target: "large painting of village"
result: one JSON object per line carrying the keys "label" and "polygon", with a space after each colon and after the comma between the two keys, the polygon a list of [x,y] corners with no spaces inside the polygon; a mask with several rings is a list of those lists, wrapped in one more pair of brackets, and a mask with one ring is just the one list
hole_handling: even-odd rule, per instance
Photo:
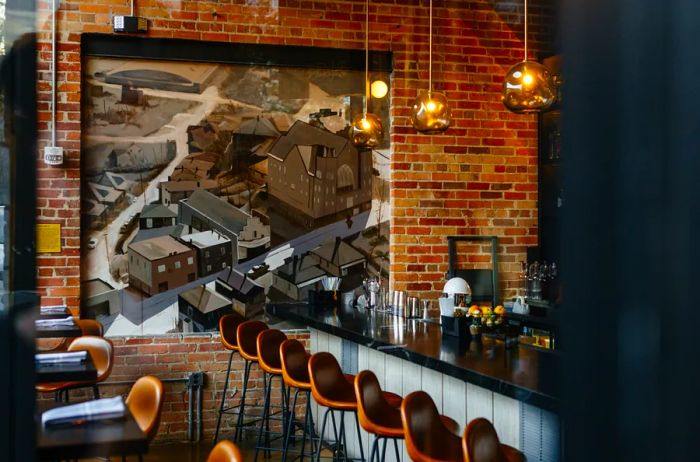
{"label": "large painting of village", "polygon": [[[358,149],[349,142],[349,126],[353,116],[362,111],[364,98],[364,71],[356,71],[145,60],[92,57],[83,66],[82,217],[81,316],[101,320],[108,336],[157,334],[216,330],[220,316],[234,311],[250,319],[262,314],[265,302],[304,300],[328,277],[340,277],[343,293],[361,287],[365,277],[379,277],[387,284],[389,263],[389,133],[374,150]],[[389,126],[389,100],[371,98],[369,108]],[[389,74],[377,76],[388,83]]]}

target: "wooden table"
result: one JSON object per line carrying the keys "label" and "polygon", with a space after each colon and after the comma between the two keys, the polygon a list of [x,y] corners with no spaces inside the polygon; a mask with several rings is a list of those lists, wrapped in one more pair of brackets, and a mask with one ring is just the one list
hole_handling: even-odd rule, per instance
{"label": "wooden table", "polygon": [[37,326],[36,329],[36,338],[76,338],[81,336],[82,332],[79,326],[74,322],[72,326],[52,326],[48,327],[44,326],[41,327]]}
{"label": "wooden table", "polygon": [[58,363],[56,364],[36,363],[36,383],[43,383],[85,381],[97,380],[97,370],[89,352],[88,353],[86,360],[78,363]]}
{"label": "wooden table", "polygon": [[[99,421],[77,426],[47,429],[42,428],[39,414],[37,419],[36,440],[37,460],[59,460],[128,455],[144,455],[148,449],[148,440],[137,424],[127,408],[127,414],[124,419]],[[47,410],[57,406],[46,406],[41,410]]]}

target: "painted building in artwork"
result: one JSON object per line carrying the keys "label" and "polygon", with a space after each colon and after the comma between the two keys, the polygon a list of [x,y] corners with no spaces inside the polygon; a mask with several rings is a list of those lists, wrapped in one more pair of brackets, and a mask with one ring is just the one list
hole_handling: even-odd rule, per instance
{"label": "painted building in artwork", "polygon": [[205,180],[184,180],[180,181],[174,180],[162,182],[159,185],[161,203],[166,206],[177,205],[180,200],[187,199],[194,191],[202,190],[210,192],[217,195],[220,189],[216,180],[203,179]]}
{"label": "painted building in artwork", "polygon": [[178,222],[190,226],[193,230],[202,231],[213,230],[230,239],[235,253],[233,261],[243,261],[263,253],[270,247],[270,226],[262,223],[260,218],[253,216],[210,193],[202,190],[196,190],[188,199],[180,201],[178,217]]}
{"label": "painted building in artwork", "polygon": [[216,281],[216,291],[223,296],[231,300],[233,304],[233,310],[245,318],[249,318],[263,312],[265,303],[265,291],[263,286],[259,284],[247,274],[243,274],[229,267],[229,270],[220,273]]}
{"label": "painted building in artwork", "polygon": [[165,206],[160,204],[149,204],[144,206],[139,216],[139,229],[142,230],[174,226],[176,225],[177,214]]}
{"label": "painted building in artwork", "polygon": [[171,236],[166,235],[129,244],[127,253],[129,273],[129,284],[151,296],[183,285],[193,281],[197,278],[196,257],[194,250],[188,247]]}
{"label": "painted building in artwork", "polygon": [[198,275],[201,277],[220,272],[231,266],[233,262],[233,252],[231,240],[225,236],[215,231],[211,230],[186,235],[181,237],[179,240],[195,250],[197,256],[198,268]]}
{"label": "painted building in artwork", "polygon": [[327,241],[317,248],[309,252],[319,258],[319,267],[331,275],[338,277],[344,277],[350,274],[356,273],[364,271],[366,264],[366,257],[356,249],[338,237],[336,239]]}
{"label": "painted building in artwork", "polygon": [[191,332],[202,332],[216,330],[218,326],[219,319],[223,316],[232,312],[232,302],[220,296],[215,292],[203,285],[183,292],[178,295],[178,305],[179,317],[182,322],[182,331],[186,333]]}
{"label": "painted building in artwork", "polygon": [[273,273],[273,281],[272,288],[283,295],[284,298],[295,300],[303,300],[308,299],[308,294],[310,290],[316,290],[321,280],[328,274],[318,266],[319,260],[317,256],[309,253],[302,256],[295,256],[286,264],[276,269]]}
{"label": "painted building in artwork", "polygon": [[[276,209],[282,211],[290,207],[308,217],[307,222],[332,221],[370,209],[372,196],[372,154],[370,150],[358,151],[346,137],[298,120],[286,134],[280,137],[271,148],[268,157],[268,185],[270,198]],[[295,214],[287,214],[293,220]]]}

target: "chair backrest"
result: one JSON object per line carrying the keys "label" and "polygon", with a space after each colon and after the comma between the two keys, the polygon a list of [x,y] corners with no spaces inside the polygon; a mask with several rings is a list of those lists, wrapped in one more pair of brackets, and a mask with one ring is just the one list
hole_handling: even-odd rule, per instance
{"label": "chair backrest", "polygon": [[221,440],[212,450],[207,458],[207,462],[244,462],[240,449],[232,442],[228,440]]}
{"label": "chair backrest", "polygon": [[310,382],[312,386],[312,394],[316,401],[320,403],[332,400],[339,395],[349,395],[340,389],[348,386],[350,395],[354,395],[354,388],[348,381],[343,373],[341,368],[336,359],[331,353],[325,352],[320,352],[313,355],[309,360],[308,366]]}
{"label": "chair backrest", "polygon": [[286,339],[280,346],[279,351],[284,381],[289,386],[300,387],[310,387],[310,381],[308,369],[309,356],[306,351],[304,346],[299,340],[293,339]]}
{"label": "chair backrest", "polygon": [[77,326],[81,329],[82,336],[92,336],[103,337],[104,333],[103,325],[99,321],[91,319],[76,319],[75,321]]}
{"label": "chair backrest", "polygon": [[244,318],[236,313],[226,314],[219,319],[219,329],[221,341],[225,348],[232,350],[238,350],[237,331],[237,327],[246,320]]}
{"label": "chair backrest", "polygon": [[75,339],[68,347],[68,351],[88,351],[95,365],[97,372],[97,378],[96,382],[101,382],[107,379],[112,370],[114,354],[113,343],[109,340],[101,337],[93,336],[83,336]]}
{"label": "chair backrest", "polygon": [[280,345],[288,338],[282,331],[275,329],[268,329],[259,333],[257,337],[257,348],[260,367],[265,371],[269,373],[281,373]]}
{"label": "chair backrest", "polygon": [[157,433],[160,421],[163,399],[163,386],[161,381],[157,378],[153,376],[145,376],[138,379],[134,384],[125,401],[130,411],[140,428],[145,433],[149,440],[153,438]]}
{"label": "chair backrest", "polygon": [[257,342],[257,337],[259,333],[269,328],[263,321],[249,320],[238,325],[236,334],[239,351],[242,357],[248,360],[254,361],[258,361]]}
{"label": "chair backrest", "polygon": [[506,462],[502,452],[501,444],[498,438],[497,433],[491,422],[484,418],[478,418],[471,421],[465,429],[462,440],[463,453],[465,462]]}
{"label": "chair backrest", "polygon": [[431,397],[423,391],[415,391],[404,398],[401,408],[401,414],[407,451],[413,461],[418,462],[449,461],[461,462],[463,458],[461,440],[458,436],[449,431],[442,422],[441,417]]}
{"label": "chair backrest", "polygon": [[358,406],[358,420],[363,429],[371,433],[376,433],[377,427],[401,427],[402,423],[400,413],[397,409],[390,406],[386,399],[376,376],[372,371],[365,370],[360,372],[355,378],[354,385]]}

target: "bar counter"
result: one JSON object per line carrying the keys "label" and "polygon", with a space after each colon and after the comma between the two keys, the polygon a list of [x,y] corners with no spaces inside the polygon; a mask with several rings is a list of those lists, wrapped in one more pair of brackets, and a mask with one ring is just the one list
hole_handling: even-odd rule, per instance
{"label": "bar counter", "polygon": [[494,422],[502,441],[520,449],[533,461],[558,461],[561,453],[559,411],[561,404],[556,390],[562,353],[524,345],[515,345],[507,350],[503,341],[483,334],[481,340],[469,341],[443,335],[437,319],[427,321],[401,318],[385,313],[353,309],[313,310],[304,302],[267,304],[268,314],[297,326],[310,329],[310,352],[328,351],[336,355],[345,373],[353,373],[365,369],[371,369],[387,389],[404,395],[413,390],[422,389],[431,394],[439,410],[463,424],[476,417],[485,417]]}
{"label": "bar counter", "polygon": [[370,311],[368,315],[357,310],[334,310],[320,313],[312,312],[306,303],[268,305],[268,312],[276,317],[308,326],[353,342],[411,362],[538,407],[557,412],[559,407],[559,400],[556,394],[558,370],[560,356],[558,352],[519,344],[507,350],[503,341],[484,335],[481,341],[460,341],[455,337],[443,336],[438,322],[399,318],[389,314]]}

